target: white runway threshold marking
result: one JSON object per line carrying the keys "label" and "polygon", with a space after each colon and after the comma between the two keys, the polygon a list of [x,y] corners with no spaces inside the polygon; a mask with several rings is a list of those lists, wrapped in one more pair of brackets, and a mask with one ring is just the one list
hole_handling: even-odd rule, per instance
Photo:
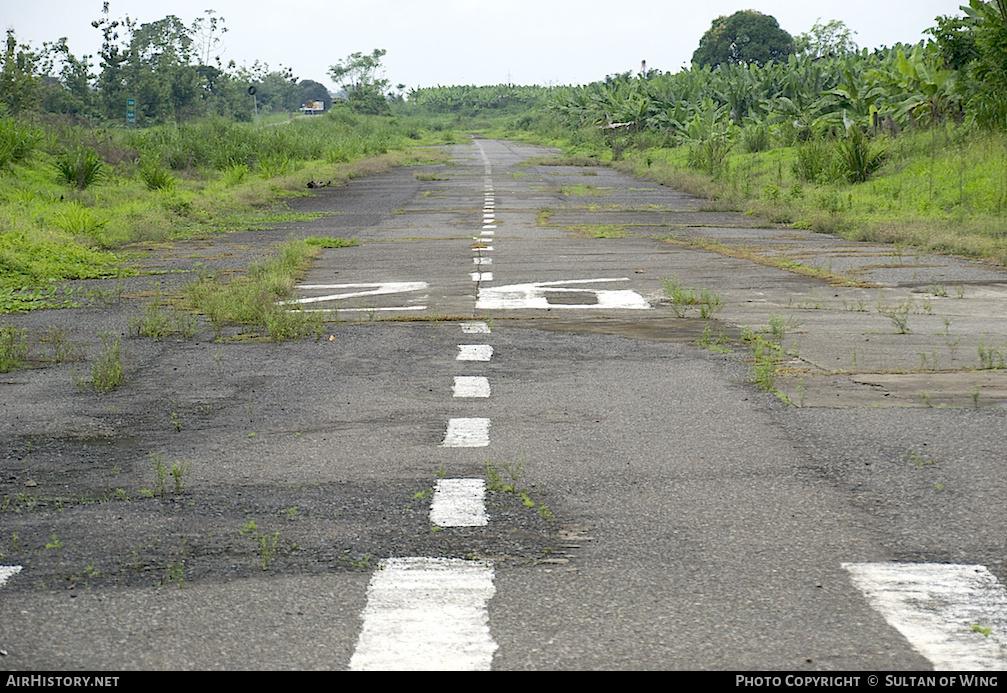
{"label": "white runway threshold marking", "polygon": [[850,572],[855,585],[865,593],[870,604],[924,656],[932,662],[936,670],[1007,670],[1007,591],[983,565],[966,565],[923,563],[843,563],[843,567]]}
{"label": "white runway threshold marking", "polygon": [[490,386],[488,378],[480,376],[454,376],[453,395],[456,398],[485,398],[490,396],[491,392]]}
{"label": "white runway threshold marking", "polygon": [[367,604],[362,613],[363,627],[349,665],[350,670],[489,670],[497,645],[490,635],[487,602],[495,593],[493,567],[479,562],[441,558],[392,558],[383,563],[382,569],[375,572],[368,587]]}
{"label": "white runway threshold marking", "polygon": [[448,420],[444,441],[441,443],[441,447],[485,447],[489,445],[490,418],[474,417],[476,418],[453,418]]}
{"label": "white runway threshold marking", "polygon": [[464,479],[438,479],[431,504],[430,515],[431,522],[435,525],[443,527],[462,527],[485,526],[489,523],[485,508],[485,480],[476,478]]}
{"label": "white runway threshold marking", "polygon": [[3,586],[8,580],[10,578],[17,574],[22,570],[22,566],[18,565],[16,566],[0,566],[0,586]]}

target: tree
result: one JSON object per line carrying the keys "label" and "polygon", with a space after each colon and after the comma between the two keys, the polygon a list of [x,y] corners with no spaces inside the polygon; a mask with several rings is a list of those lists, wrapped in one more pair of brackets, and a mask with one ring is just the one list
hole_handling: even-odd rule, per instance
{"label": "tree", "polygon": [[296,111],[301,105],[298,79],[293,73],[292,68],[281,66],[279,71],[271,71],[268,64],[256,60],[250,68],[243,66],[237,70],[236,79],[250,86],[256,86],[256,97],[259,108],[266,112]]}
{"label": "tree", "polygon": [[147,118],[156,121],[177,120],[187,115],[193,115],[200,98],[199,80],[195,67],[191,64],[193,56],[193,42],[187,26],[176,16],[170,15],[158,21],[142,24],[133,31],[126,63],[123,72],[130,96],[137,99],[138,112]]}
{"label": "tree", "polygon": [[[63,37],[56,43],[44,43],[45,53],[43,72],[46,76],[47,84],[42,96],[42,108],[48,112],[83,115],[92,115],[93,95],[91,84],[95,76],[90,72],[91,66],[90,61],[92,56],[84,55],[79,59],[72,54],[67,43],[67,38]],[[61,65],[57,76],[56,69],[57,65]]]}
{"label": "tree", "polygon": [[222,42],[220,36],[228,31],[225,25],[226,21],[223,17],[216,17],[213,9],[204,10],[205,17],[197,18],[190,27],[190,34],[195,44],[198,60],[201,65],[209,65],[213,57],[218,59],[224,51],[223,47],[218,47]]}
{"label": "tree", "polygon": [[764,65],[771,61],[785,60],[794,50],[794,42],[790,34],[780,28],[776,18],[752,10],[741,10],[728,17],[722,16],[713,21],[711,27],[700,40],[699,46],[693,55],[692,62],[699,67],[708,66],[715,67],[725,64],[749,64]]}
{"label": "tree", "polygon": [[381,58],[386,54],[386,50],[376,48],[369,56],[359,52],[353,54],[329,68],[329,74],[335,83],[339,85],[345,93],[351,107],[360,112],[374,114],[386,114],[390,111],[385,93],[390,83],[382,74]]}
{"label": "tree", "polygon": [[103,3],[103,18],[92,22],[93,27],[102,31],[103,43],[99,53],[101,71],[96,82],[96,87],[101,99],[106,117],[115,118],[120,117],[125,107],[123,67],[128,58],[128,41],[123,45],[119,43],[121,29],[128,37],[136,23],[127,16],[120,20],[111,20],[108,1]]}
{"label": "tree", "polygon": [[30,111],[37,107],[41,80],[37,72],[38,56],[26,45],[18,45],[13,29],[8,29],[5,49],[2,56],[2,65],[0,65],[0,105],[5,105],[11,114],[17,115],[21,113]]}
{"label": "tree", "polygon": [[976,119],[984,125],[1007,131],[1007,0],[970,0],[969,6],[963,8],[971,25],[979,55],[969,66],[969,76],[974,85],[971,101],[976,111]]}
{"label": "tree", "polygon": [[794,40],[795,53],[801,56],[806,56],[816,59],[824,57],[837,57],[857,50],[857,45],[852,39],[853,32],[840,20],[831,20],[823,26],[818,19],[810,31],[799,35]]}
{"label": "tree", "polygon": [[302,104],[308,101],[324,102],[326,108],[330,108],[332,99],[326,87],[321,83],[311,80],[301,80],[298,85],[299,91],[299,100]]}
{"label": "tree", "polygon": [[935,19],[937,26],[928,29],[924,32],[934,36],[944,69],[963,70],[971,63],[979,58],[980,54],[972,28],[972,23],[964,17],[939,16]]}

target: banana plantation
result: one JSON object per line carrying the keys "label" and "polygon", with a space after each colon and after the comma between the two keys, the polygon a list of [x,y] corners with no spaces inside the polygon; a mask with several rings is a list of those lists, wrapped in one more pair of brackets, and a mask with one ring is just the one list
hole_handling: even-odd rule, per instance
{"label": "banana plantation", "polygon": [[747,145],[756,149],[768,147],[770,131],[784,144],[840,133],[857,124],[865,131],[894,133],[910,125],[926,125],[963,117],[962,103],[952,89],[952,70],[936,68],[922,45],[818,59],[791,55],[786,63],[770,63],[764,66],[741,64],[638,76],[620,75],[582,87],[565,88],[554,92],[548,106],[568,127],[621,127],[632,133],[647,132],[663,133],[687,143],[743,136]]}
{"label": "banana plantation", "polygon": [[[615,75],[586,86],[554,89],[547,105],[563,126],[574,130],[601,128],[609,133],[615,155],[627,143],[642,148],[691,144],[691,164],[714,174],[727,151],[739,142],[748,152],[831,139],[848,140],[871,163],[866,139],[883,135],[894,136],[908,128],[928,128],[954,122],[996,131],[1007,131],[1007,0],[971,0],[964,17],[938,17],[929,32],[935,39],[917,44],[874,50],[804,50],[778,62],[722,64],[715,68],[695,66],[674,74],[655,71]],[[850,182],[862,181],[866,172],[860,170]]]}
{"label": "banana plantation", "polygon": [[545,104],[552,90],[546,87],[502,84],[489,86],[440,86],[414,89],[409,94],[409,103],[411,107],[433,113],[448,113],[464,115],[474,115],[483,111],[497,112],[518,111],[526,111]]}

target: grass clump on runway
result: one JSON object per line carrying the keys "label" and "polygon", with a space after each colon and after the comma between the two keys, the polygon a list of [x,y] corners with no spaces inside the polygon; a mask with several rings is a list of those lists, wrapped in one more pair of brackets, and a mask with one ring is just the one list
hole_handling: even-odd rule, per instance
{"label": "grass clump on runway", "polygon": [[292,238],[280,247],[279,257],[251,264],[245,276],[223,282],[217,275],[204,273],[185,289],[186,296],[194,308],[205,315],[213,327],[217,340],[221,339],[224,325],[231,324],[261,326],[270,339],[277,342],[312,335],[321,337],[324,321],[323,314],[304,311],[290,306],[285,301],[291,294],[296,281],[303,275],[309,263],[320,251],[319,245]]}

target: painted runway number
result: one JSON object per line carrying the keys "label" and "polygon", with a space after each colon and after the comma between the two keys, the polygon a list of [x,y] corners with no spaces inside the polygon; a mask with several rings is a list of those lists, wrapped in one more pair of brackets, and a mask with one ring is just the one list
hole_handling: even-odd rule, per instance
{"label": "painted runway number", "polygon": [[[298,285],[298,291],[319,291],[326,292],[321,295],[305,297],[284,302],[290,306],[324,303],[336,303],[339,310],[370,311],[393,311],[426,310],[426,305],[389,306],[344,308],[338,303],[351,299],[369,299],[374,297],[398,294],[410,294],[426,290],[430,287],[427,282],[375,282],[371,283]],[[427,295],[422,295],[419,300],[425,299]]]}
{"label": "painted runway number", "polygon": [[583,285],[629,281],[629,278],[602,278],[531,283],[492,287],[480,287],[476,304],[477,309],[516,309],[583,308],[644,310],[652,307],[638,292],[630,290],[597,289],[587,287]]}

